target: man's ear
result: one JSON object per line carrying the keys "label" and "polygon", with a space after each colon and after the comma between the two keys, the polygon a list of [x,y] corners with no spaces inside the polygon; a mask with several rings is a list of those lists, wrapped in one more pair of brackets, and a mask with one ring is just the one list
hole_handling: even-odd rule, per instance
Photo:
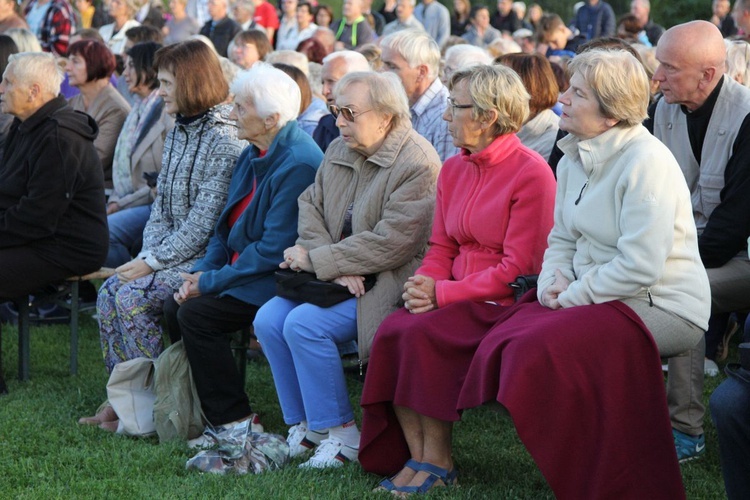
{"label": "man's ear", "polygon": [[42,89],[40,84],[38,83],[32,83],[29,87],[28,97],[28,101],[31,102],[37,99],[42,93]]}
{"label": "man's ear", "polygon": [[[699,88],[704,88],[713,82],[715,77],[717,74],[717,68],[712,66],[707,68],[703,69],[699,83]],[[723,74],[723,71],[719,73],[719,74]]]}

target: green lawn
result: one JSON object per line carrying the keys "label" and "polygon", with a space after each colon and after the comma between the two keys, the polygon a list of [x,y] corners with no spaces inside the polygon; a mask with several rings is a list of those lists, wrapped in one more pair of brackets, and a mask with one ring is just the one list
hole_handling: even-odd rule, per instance
{"label": "green lawn", "polygon": [[[31,382],[17,382],[17,336],[15,328],[3,326],[3,363],[10,394],[0,398],[0,498],[52,499],[57,498],[240,498],[335,498],[350,499],[385,496],[370,493],[379,478],[365,473],[355,464],[331,471],[299,471],[293,464],[283,470],[256,476],[214,476],[185,471],[185,461],[194,454],[182,444],[159,445],[155,439],[135,439],[109,434],[96,428],[79,426],[76,421],[80,416],[92,414],[105,396],[106,375],[101,358],[95,321],[82,317],[79,376],[71,377],[68,372],[68,326],[32,327],[31,352]],[[517,437],[510,419],[487,408],[467,412],[455,431],[455,456],[459,472],[459,487],[431,496],[450,498],[552,498],[552,493]],[[720,473],[715,431],[707,418],[707,453],[702,459],[683,465],[683,475],[689,499],[724,498],[724,491]],[[267,430],[286,435],[267,363],[258,360],[248,365],[247,391]],[[350,394],[356,407],[362,386],[355,380],[350,380]],[[720,378],[707,380],[706,397],[720,383]]]}

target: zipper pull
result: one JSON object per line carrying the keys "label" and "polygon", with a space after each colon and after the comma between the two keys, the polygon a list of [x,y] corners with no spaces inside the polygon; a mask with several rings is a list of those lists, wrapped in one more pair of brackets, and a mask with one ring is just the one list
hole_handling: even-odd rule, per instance
{"label": "zipper pull", "polygon": [[358,359],[359,367],[359,376],[362,377],[363,373],[363,364],[361,359]]}
{"label": "zipper pull", "polygon": [[574,204],[577,205],[578,205],[582,197],[583,192],[587,186],[588,184],[588,179],[587,179],[580,191],[579,195]]}
{"label": "zipper pull", "polygon": [[655,306],[654,305],[651,292],[649,287],[647,290],[647,295],[649,299],[649,306],[651,307]]}

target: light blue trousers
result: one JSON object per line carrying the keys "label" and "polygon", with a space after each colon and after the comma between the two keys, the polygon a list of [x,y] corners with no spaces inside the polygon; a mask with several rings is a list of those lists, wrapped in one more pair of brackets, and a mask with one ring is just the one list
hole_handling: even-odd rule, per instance
{"label": "light blue trousers", "polygon": [[354,418],[339,352],[337,345],[357,339],[356,314],[356,299],[352,298],[329,308],[321,308],[312,304],[295,302],[276,296],[259,309],[254,322],[255,333],[270,364],[285,422],[290,426],[306,419],[311,430],[322,430],[349,422]]}

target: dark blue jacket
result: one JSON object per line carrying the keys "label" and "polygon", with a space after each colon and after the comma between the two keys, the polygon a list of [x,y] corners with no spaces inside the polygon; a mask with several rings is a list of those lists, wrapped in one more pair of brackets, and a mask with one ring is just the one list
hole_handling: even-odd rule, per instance
{"label": "dark blue jacket", "polygon": [[596,5],[592,5],[587,2],[583,5],[578,10],[573,24],[586,39],[590,40],[602,37],[609,37],[615,35],[615,15],[611,6],[603,0]]}
{"label": "dark blue jacket", "polygon": [[[199,288],[202,294],[225,294],[259,307],[275,295],[274,272],[283,258],[283,250],[294,245],[297,238],[298,197],[314,180],[316,171],[323,159],[323,154],[309,135],[304,132],[295,121],[290,121],[280,130],[263,158],[258,158],[259,150],[254,146],[247,147],[239,157],[229,189],[228,202],[218,221],[215,233],[210,240],[205,257],[196,264],[193,272],[204,271],[199,280]],[[254,177],[256,181],[256,191],[250,204],[230,230],[228,224],[228,217],[233,207],[252,191]],[[237,261],[230,265],[230,259],[236,250],[240,255]]]}

